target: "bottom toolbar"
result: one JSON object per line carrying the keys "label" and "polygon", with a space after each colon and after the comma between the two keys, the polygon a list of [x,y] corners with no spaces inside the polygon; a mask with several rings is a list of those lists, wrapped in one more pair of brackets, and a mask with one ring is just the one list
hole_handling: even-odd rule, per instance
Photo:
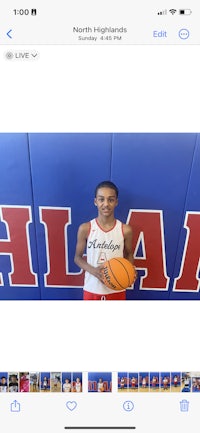
{"label": "bottom toolbar", "polygon": [[118,394],[108,393],[104,395],[101,393],[95,394],[85,394],[81,393],[72,395],[47,393],[45,394],[24,393],[12,395],[8,393],[0,396],[0,418],[4,433],[16,431],[22,433],[39,431],[60,433],[66,430],[77,431],[96,432],[94,430],[119,431],[135,430],[142,433],[150,432],[155,433],[174,431],[188,432],[192,433],[198,431],[195,429],[198,424],[199,416],[199,406],[200,402],[196,394],[181,395],[176,393],[166,394],[145,394],[141,393],[133,394],[127,392],[126,396],[123,394]]}
{"label": "bottom toolbar", "polygon": [[120,430],[124,433],[128,430],[135,430],[142,433],[149,431],[153,433],[163,433],[176,430],[182,433],[191,432],[196,432],[196,426],[198,422],[200,401],[198,397],[200,390],[200,372],[182,372],[178,371],[146,372],[61,372],[57,371],[51,372],[46,371],[40,372],[0,372],[0,418],[4,433],[16,431],[22,433],[41,431],[57,433],[67,430],[74,431],[78,433],[82,430],[93,433],[97,430],[116,433]]}

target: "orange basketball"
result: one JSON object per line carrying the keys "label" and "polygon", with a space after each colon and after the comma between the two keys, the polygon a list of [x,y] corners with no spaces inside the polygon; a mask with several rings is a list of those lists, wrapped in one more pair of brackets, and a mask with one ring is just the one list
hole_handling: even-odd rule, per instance
{"label": "orange basketball", "polygon": [[109,288],[116,291],[125,289],[131,286],[135,280],[136,278],[136,272],[135,268],[127,259],[119,257],[120,258],[113,258],[109,260],[104,263],[102,271],[103,279],[103,283]]}

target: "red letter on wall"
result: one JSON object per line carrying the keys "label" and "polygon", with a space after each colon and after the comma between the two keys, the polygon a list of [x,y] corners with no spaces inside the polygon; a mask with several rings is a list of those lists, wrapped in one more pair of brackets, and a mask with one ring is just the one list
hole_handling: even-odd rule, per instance
{"label": "red letter on wall", "polygon": [[[150,210],[130,210],[129,213],[127,222],[132,226],[133,232],[133,240],[134,262],[137,269],[145,270],[145,276],[141,278],[140,289],[149,290],[168,290],[169,280],[166,273],[166,262],[165,253],[164,236],[162,211],[158,210],[156,211]],[[142,248],[142,256],[138,258],[138,251],[139,247]]]}
{"label": "red letter on wall", "polygon": [[[30,246],[28,230],[28,225],[31,221],[32,223],[31,210],[29,206],[0,206],[0,220],[6,224],[7,234],[7,239],[0,239],[0,255],[10,255],[11,265],[11,271],[9,274],[9,278],[10,286],[37,286],[37,275],[32,270],[32,266]],[[3,285],[3,281],[2,274],[0,274],[0,285]]]}
{"label": "red letter on wall", "polygon": [[66,234],[66,227],[71,224],[71,208],[40,207],[40,221],[44,223],[45,227],[46,246],[47,254],[47,272],[44,278],[46,287],[50,286],[53,287],[83,287],[84,275],[82,270],[78,273],[68,273],[68,246]]}
{"label": "red letter on wall", "polygon": [[199,268],[200,264],[200,212],[186,212],[184,227],[186,228],[187,232],[187,237],[185,243],[180,272],[178,277],[175,279],[173,291],[198,292],[200,287],[200,280],[198,277]]}

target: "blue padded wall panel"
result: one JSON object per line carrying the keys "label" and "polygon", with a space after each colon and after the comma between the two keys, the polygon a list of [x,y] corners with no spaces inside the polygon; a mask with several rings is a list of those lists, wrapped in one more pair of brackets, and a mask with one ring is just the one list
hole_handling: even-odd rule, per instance
{"label": "blue padded wall panel", "polygon": [[[120,193],[118,215],[125,223],[129,209],[135,209],[162,210],[163,212],[167,273],[170,278],[173,277],[174,263],[181,227],[189,179],[191,171],[197,135],[195,134],[114,134],[113,144],[111,174],[111,179],[119,185]],[[143,290],[139,290],[140,277],[132,290],[127,291],[127,297],[133,299],[168,299],[172,284],[171,280],[168,292]],[[140,270],[139,274],[143,275]]]}
{"label": "blue padded wall panel", "polygon": [[[38,273],[38,268],[34,220],[34,216],[32,210],[33,207],[31,181],[28,146],[28,134],[0,134],[0,153],[1,157],[0,190],[0,206],[30,206],[32,215],[33,223],[30,223],[28,231],[29,233],[33,273]],[[18,286],[10,285],[8,277],[8,274],[11,270],[11,262],[10,255],[1,254],[0,257],[0,271],[3,276],[3,284],[0,288],[0,299],[40,299],[40,288],[37,286]],[[8,239],[8,234],[4,223],[0,221],[0,239]]]}
{"label": "blue padded wall panel", "polygon": [[[190,176],[188,180],[188,188],[186,197],[184,205],[184,209],[182,219],[180,234],[177,252],[177,255],[175,261],[175,265],[173,279],[177,278],[181,269],[182,262],[184,263],[183,253],[186,240],[186,229],[184,228],[184,224],[186,217],[187,212],[200,214],[200,137],[199,133],[196,137],[196,144]],[[189,292],[189,291],[185,293],[182,291],[177,292],[172,290],[170,294],[170,299],[187,299],[194,300],[200,298],[200,292]],[[200,278],[200,269],[195,269],[195,275],[197,271],[197,278]],[[192,279],[190,274],[190,280]]]}
{"label": "blue padded wall panel", "polygon": [[68,254],[70,272],[79,272],[79,268],[74,263],[74,256],[78,226],[82,223],[91,219],[96,216],[96,209],[94,206],[94,189],[99,182],[110,177],[111,144],[112,138],[112,134],[30,134],[30,147],[31,169],[33,184],[33,192],[35,208],[35,216],[40,268],[40,282],[43,299],[82,299],[82,288],[44,287],[44,280],[43,275],[47,270],[45,242],[43,225],[39,223],[38,206],[67,207],[71,208],[71,214],[72,224],[67,228],[69,249]]}

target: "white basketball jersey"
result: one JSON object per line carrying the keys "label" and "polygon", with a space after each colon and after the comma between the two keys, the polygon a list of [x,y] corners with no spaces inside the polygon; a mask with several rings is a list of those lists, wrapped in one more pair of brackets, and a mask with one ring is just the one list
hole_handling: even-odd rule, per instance
{"label": "white basketball jersey", "polygon": [[98,392],[102,392],[104,390],[104,386],[102,382],[98,382],[97,386]]}
{"label": "white basketball jersey", "polygon": [[81,392],[81,383],[79,382],[78,384],[77,381],[75,386],[76,392]]}
{"label": "white basketball jersey", "polygon": [[[108,231],[104,231],[99,225],[96,219],[93,219],[90,223],[90,230],[87,241],[87,262],[93,266],[96,267],[101,265],[108,260],[114,257],[123,257],[124,246],[123,223],[116,219],[113,228]],[[104,284],[91,274],[87,272],[85,272],[84,290],[89,291],[87,292],[103,295],[113,293],[113,290],[108,288]]]}
{"label": "white basketball jersey", "polygon": [[70,392],[71,390],[71,384],[69,383],[64,383],[63,386],[63,391],[66,392]]}

